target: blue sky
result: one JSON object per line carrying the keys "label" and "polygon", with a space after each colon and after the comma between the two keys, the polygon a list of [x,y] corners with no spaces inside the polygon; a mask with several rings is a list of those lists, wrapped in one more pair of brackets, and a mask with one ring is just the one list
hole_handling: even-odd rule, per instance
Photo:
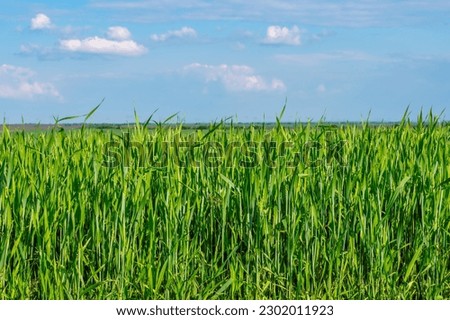
{"label": "blue sky", "polygon": [[85,114],[105,97],[104,103],[91,120],[95,122],[134,122],[134,109],[143,120],[157,109],[156,119],[160,120],[175,113],[183,122],[208,122],[231,116],[240,122],[273,121],[287,99],[285,121],[302,121],[324,119],[331,121],[359,121],[368,117],[374,121],[394,121],[400,118],[408,105],[413,116],[422,108],[443,111],[446,119],[450,102],[450,1],[427,1],[344,1],[309,0],[287,1],[278,0],[260,1],[150,0],[118,1],[94,0],[63,3],[52,1],[13,1],[5,0],[0,11],[0,114],[8,123],[53,122],[53,117]]}

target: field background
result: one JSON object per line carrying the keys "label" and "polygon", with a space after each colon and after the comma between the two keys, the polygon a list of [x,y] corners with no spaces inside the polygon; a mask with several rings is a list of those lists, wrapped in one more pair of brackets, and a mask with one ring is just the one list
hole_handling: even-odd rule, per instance
{"label": "field background", "polygon": [[[219,123],[209,125],[204,128],[157,124],[148,129],[141,124],[117,128],[79,126],[40,128],[4,127],[0,134],[0,299],[446,299],[450,296],[450,128],[431,114],[423,120],[421,116],[412,123],[406,117],[398,124],[265,124],[243,126]],[[176,148],[181,145],[195,148]]]}

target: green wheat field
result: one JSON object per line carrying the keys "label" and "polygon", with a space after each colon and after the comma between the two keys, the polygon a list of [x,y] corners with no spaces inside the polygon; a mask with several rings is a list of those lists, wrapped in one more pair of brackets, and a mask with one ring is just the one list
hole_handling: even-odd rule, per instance
{"label": "green wheat field", "polygon": [[431,114],[411,120],[406,116],[397,124],[342,124],[310,123],[237,126],[229,122],[213,123],[204,128],[187,128],[182,124],[175,125],[136,123],[126,128],[112,129],[83,126],[70,130],[58,125],[43,131],[13,130],[4,125],[0,134],[0,299],[450,299],[450,127]]}

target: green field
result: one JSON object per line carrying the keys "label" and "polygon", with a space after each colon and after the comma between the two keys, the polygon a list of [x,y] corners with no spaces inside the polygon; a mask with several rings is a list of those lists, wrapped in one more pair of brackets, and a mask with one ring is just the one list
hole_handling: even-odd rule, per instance
{"label": "green field", "polygon": [[410,122],[407,118],[395,125],[344,124],[340,125],[313,124],[241,126],[219,123],[204,129],[185,130],[182,124],[169,126],[156,125],[149,129],[139,124],[122,130],[94,129],[83,126],[74,130],[53,129],[37,132],[10,130],[5,125],[0,135],[0,299],[450,299],[450,127],[430,115]]}

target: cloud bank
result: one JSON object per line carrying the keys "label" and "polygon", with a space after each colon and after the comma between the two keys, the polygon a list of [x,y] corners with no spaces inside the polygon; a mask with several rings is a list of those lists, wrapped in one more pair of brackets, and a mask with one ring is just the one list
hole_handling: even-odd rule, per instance
{"label": "cloud bank", "polygon": [[131,33],[127,28],[119,26],[111,26],[113,27],[109,27],[107,34],[107,35],[110,39],[119,40],[127,40],[131,38]]}
{"label": "cloud bank", "polygon": [[301,33],[300,29],[296,26],[294,26],[290,29],[286,27],[282,27],[277,25],[273,25],[268,27],[266,32],[266,36],[263,43],[267,44],[290,45],[301,45]]}
{"label": "cloud bank", "polygon": [[36,30],[51,29],[53,26],[50,18],[46,15],[42,13],[38,13],[36,16],[31,19],[30,28],[32,30]]}
{"label": "cloud bank", "polygon": [[177,39],[190,38],[195,38],[197,37],[197,33],[193,28],[187,27],[182,27],[181,29],[177,30],[172,30],[162,34],[153,34],[151,37],[152,40],[156,42],[162,42],[166,41],[170,39],[179,38]]}
{"label": "cloud bank", "polygon": [[137,43],[133,40],[131,40],[131,32],[126,28],[119,26],[109,27],[107,34],[107,38],[104,38],[96,36],[82,39],[68,39],[60,41],[60,49],[65,51],[98,54],[102,54],[126,56],[137,56],[145,54],[148,50],[142,45]]}
{"label": "cloud bank", "polygon": [[244,65],[229,65],[225,64],[217,65],[213,65],[194,63],[184,67],[185,72],[200,74],[207,82],[221,82],[228,91],[262,91],[285,90],[285,85],[280,79],[273,79],[268,81],[261,76],[256,74],[251,67]]}
{"label": "cloud bank", "polygon": [[45,82],[40,82],[33,80],[35,75],[34,72],[26,68],[4,64],[0,66],[0,98],[17,99],[31,99],[37,96],[47,96],[61,98],[60,94],[53,84]]}

